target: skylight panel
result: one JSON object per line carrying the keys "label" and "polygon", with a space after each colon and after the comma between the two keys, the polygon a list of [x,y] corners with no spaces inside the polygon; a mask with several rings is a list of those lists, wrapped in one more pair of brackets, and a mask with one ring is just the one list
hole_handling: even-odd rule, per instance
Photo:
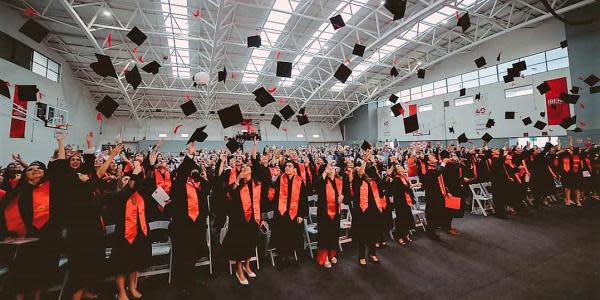
{"label": "skylight panel", "polygon": [[331,91],[338,92],[344,90],[347,85],[348,84],[344,84],[342,83],[338,82],[332,86]]}
{"label": "skylight panel", "polygon": [[[176,77],[185,77],[189,78],[191,74],[189,53],[189,41],[187,40],[175,38],[175,33],[188,34],[187,5],[187,0],[162,0],[161,3],[162,12],[165,17],[164,22],[166,32],[173,34],[172,38],[168,39],[169,52],[171,53],[170,58],[171,63],[175,64],[172,68],[172,74]],[[175,17],[177,16],[184,16],[182,17]]]}

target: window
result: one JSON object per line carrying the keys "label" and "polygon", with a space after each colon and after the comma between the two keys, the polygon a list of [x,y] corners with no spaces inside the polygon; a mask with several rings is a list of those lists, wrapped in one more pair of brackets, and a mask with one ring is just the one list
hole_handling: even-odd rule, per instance
{"label": "window", "polygon": [[418,112],[422,112],[431,111],[433,108],[432,104],[424,104],[426,105],[422,105],[418,106]]}
{"label": "window", "polygon": [[461,89],[462,82],[461,77],[459,74],[458,76],[452,77],[447,79],[447,84],[448,92],[452,92],[457,91]]}
{"label": "window", "polygon": [[545,65],[546,60],[545,53],[543,52],[541,53],[535,54],[527,57],[523,59],[521,59],[521,61],[525,61],[527,66],[527,70],[523,71],[522,74],[527,76],[528,75],[536,74],[538,73],[545,72],[546,70],[546,63]]}
{"label": "window", "polygon": [[297,134],[297,138],[302,138],[305,136],[302,134]]}
{"label": "window", "polygon": [[506,99],[511,98],[533,94],[533,88],[532,84],[527,86],[523,86],[509,89],[505,90],[505,97]]}
{"label": "window", "polygon": [[35,73],[45,77],[55,82],[59,82],[60,65],[52,60],[41,54],[35,51],[33,53],[33,61],[31,65],[32,66],[31,70]]}
{"label": "window", "polygon": [[473,96],[469,96],[469,97],[458,98],[454,100],[454,105],[457,106],[462,106],[472,104],[474,103],[474,98]]}
{"label": "window", "polygon": [[472,72],[466,73],[462,75],[463,88],[470,88],[477,87],[479,86],[478,75],[478,71],[476,71]]}
{"label": "window", "polygon": [[497,71],[497,70],[496,66],[491,66],[493,67],[490,67],[479,70],[479,82],[480,86],[498,82]]}
{"label": "window", "polygon": [[564,57],[566,58],[562,58],[550,61],[547,62],[547,67],[548,71],[563,68],[569,67],[569,64],[568,57]]}
{"label": "window", "polygon": [[446,84],[446,80],[442,80],[434,82],[434,94],[437,95],[441,95],[447,93]]}
{"label": "window", "polygon": [[399,96],[400,98],[399,100],[404,103],[410,101],[410,90],[408,89],[401,91]]}
{"label": "window", "polygon": [[429,83],[422,86],[422,97],[425,98],[430,97],[434,95],[433,87],[433,83]]}
{"label": "window", "polygon": [[421,87],[422,86],[418,86],[410,89],[411,96],[411,100],[418,100],[422,98]]}
{"label": "window", "polygon": [[164,133],[160,133],[159,136],[161,138],[166,138],[167,136],[168,135]]}
{"label": "window", "polygon": [[512,68],[512,65],[517,62],[518,62],[518,60],[514,60],[509,62],[508,62],[498,65],[498,73],[499,77],[503,77],[503,76],[507,75],[507,70],[508,68]]}
{"label": "window", "polygon": [[566,57],[568,57],[568,53],[567,48],[558,48],[552,50],[546,51],[546,60],[549,61],[558,59]]}

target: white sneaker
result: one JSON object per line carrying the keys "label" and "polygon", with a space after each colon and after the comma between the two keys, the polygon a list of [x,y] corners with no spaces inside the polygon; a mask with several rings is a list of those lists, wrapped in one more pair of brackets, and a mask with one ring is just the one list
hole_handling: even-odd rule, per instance
{"label": "white sneaker", "polygon": [[237,273],[236,271],[235,274],[238,280],[241,285],[249,285],[249,281],[247,279],[243,280],[242,281]]}

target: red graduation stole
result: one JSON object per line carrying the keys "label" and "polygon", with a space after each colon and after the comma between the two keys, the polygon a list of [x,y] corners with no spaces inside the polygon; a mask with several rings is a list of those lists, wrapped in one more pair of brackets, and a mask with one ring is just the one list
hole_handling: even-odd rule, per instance
{"label": "red graduation stole", "polygon": [[170,174],[167,169],[164,175],[157,169],[154,170],[156,185],[158,187],[162,187],[167,194],[169,194],[171,190],[172,183],[171,181]]}
{"label": "red graduation stole", "polygon": [[424,175],[427,173],[427,168],[426,164],[422,161],[419,161],[420,166],[421,170],[421,174]]}
{"label": "red graduation stole", "polygon": [[306,169],[304,165],[300,163],[298,163],[298,168],[300,173],[300,177],[301,177],[303,182],[306,183]]}
{"label": "red graduation stole", "polygon": [[[294,176],[292,184],[292,191],[291,195],[289,211],[289,215],[292,220],[297,216],[300,194],[301,187],[302,181],[299,176]],[[279,200],[278,209],[282,217],[288,209],[287,206],[288,186],[289,188],[288,181],[289,181],[288,176],[284,174],[281,176],[280,183]]]}
{"label": "red graduation stole", "polygon": [[414,158],[409,158],[407,161],[408,170],[408,175],[411,177],[417,176],[418,175],[417,170],[417,166],[415,162]]}
{"label": "red graduation stole", "polygon": [[570,158],[569,157],[565,157],[562,160],[563,166],[563,170],[566,174],[567,173],[571,170],[570,162]]}
{"label": "red graduation stole", "polygon": [[578,155],[574,155],[573,158],[573,171],[574,173],[578,173],[582,162],[579,156]]}
{"label": "red graduation stole", "polygon": [[197,191],[196,189],[199,187],[199,183],[195,183],[191,180],[188,180],[186,184],[187,200],[188,211],[188,215],[192,221],[196,221],[199,215],[199,205]]}
{"label": "red graduation stole", "polygon": [[450,209],[459,210],[461,205],[461,201],[460,197],[456,197],[446,192],[446,188],[444,182],[443,176],[444,175],[440,174],[437,179],[438,179],[438,183],[441,191],[444,197],[444,201],[445,207]]}
{"label": "red graduation stole", "polygon": [[336,177],[334,180],[335,182],[335,186],[336,190],[334,190],[333,184],[328,180],[326,178],[326,198],[327,204],[326,202],[328,216],[332,219],[334,218],[338,210],[337,207],[336,191],[337,189],[338,195],[341,194],[342,188],[342,180]]}
{"label": "red graduation stole", "polygon": [[368,194],[369,186],[370,184],[376,205],[380,212],[381,212],[386,208],[387,204],[385,197],[380,197],[379,190],[376,182],[372,180],[368,184],[364,179],[360,189],[360,204],[359,202],[360,207],[363,212],[368,208]]}
{"label": "red graduation stole", "polygon": [[9,184],[12,189],[15,189],[16,188],[19,181],[19,179],[15,178],[11,178],[13,179],[9,179]]}
{"label": "red graduation stole", "polygon": [[127,200],[125,210],[125,239],[131,244],[133,243],[137,235],[137,229],[138,217],[140,223],[143,234],[147,237],[147,227],[145,215],[145,205],[144,200],[141,195],[137,192],[136,192]]}
{"label": "red graduation stole", "polygon": [[[273,187],[268,187],[268,191],[267,198],[271,202],[275,199],[275,195],[276,189]],[[274,170],[278,168],[279,167],[271,167],[269,168],[270,176],[273,176],[274,172]]]}
{"label": "red graduation stole", "polygon": [[36,229],[40,229],[47,223],[49,219],[50,197],[50,182],[46,181],[35,187],[34,187],[32,192],[33,212],[32,224]]}
{"label": "red graduation stole", "polygon": [[243,185],[240,190],[240,196],[245,217],[246,221],[250,222],[251,217],[253,216],[257,224],[261,223],[260,207],[261,193],[261,183],[253,180],[252,198],[247,184]]}
{"label": "red graduation stole", "polygon": [[10,234],[14,234],[18,237],[25,237],[27,233],[27,230],[21,215],[19,208],[20,194],[4,208],[4,214],[7,230]]}
{"label": "red graduation stole", "polygon": [[[413,206],[412,199],[409,192],[405,191],[404,194],[406,203],[410,206]],[[401,175],[399,176],[402,182],[406,187],[410,187],[410,185],[408,181],[404,175]]]}
{"label": "red graduation stole", "polygon": [[228,182],[229,185],[233,185],[237,177],[237,171],[234,165],[234,167],[230,169],[229,177]]}
{"label": "red graduation stole", "polygon": [[354,196],[353,183],[353,171],[351,168],[347,170],[346,173],[348,175],[349,187],[350,196]]}

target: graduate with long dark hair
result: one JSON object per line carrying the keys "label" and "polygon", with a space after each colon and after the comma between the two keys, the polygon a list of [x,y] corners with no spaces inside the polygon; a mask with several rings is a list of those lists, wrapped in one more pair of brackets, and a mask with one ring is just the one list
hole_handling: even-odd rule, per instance
{"label": "graduate with long dark hair", "polygon": [[336,250],[339,243],[340,219],[340,204],[344,201],[343,188],[343,182],[341,177],[336,173],[336,167],[332,164],[336,161],[331,161],[326,166],[323,173],[316,180],[316,188],[319,201],[317,203],[317,220],[318,228],[317,239],[318,245],[317,258],[317,263],[326,268],[330,268],[337,263],[337,255]]}
{"label": "graduate with long dark hair", "polygon": [[389,194],[393,197],[393,208],[396,214],[394,238],[400,245],[404,245],[408,242],[412,242],[409,231],[415,228],[415,223],[411,208],[414,203],[414,196],[412,192],[412,187],[419,187],[421,183],[411,184],[402,165],[398,163],[392,166],[392,171],[387,178]]}

